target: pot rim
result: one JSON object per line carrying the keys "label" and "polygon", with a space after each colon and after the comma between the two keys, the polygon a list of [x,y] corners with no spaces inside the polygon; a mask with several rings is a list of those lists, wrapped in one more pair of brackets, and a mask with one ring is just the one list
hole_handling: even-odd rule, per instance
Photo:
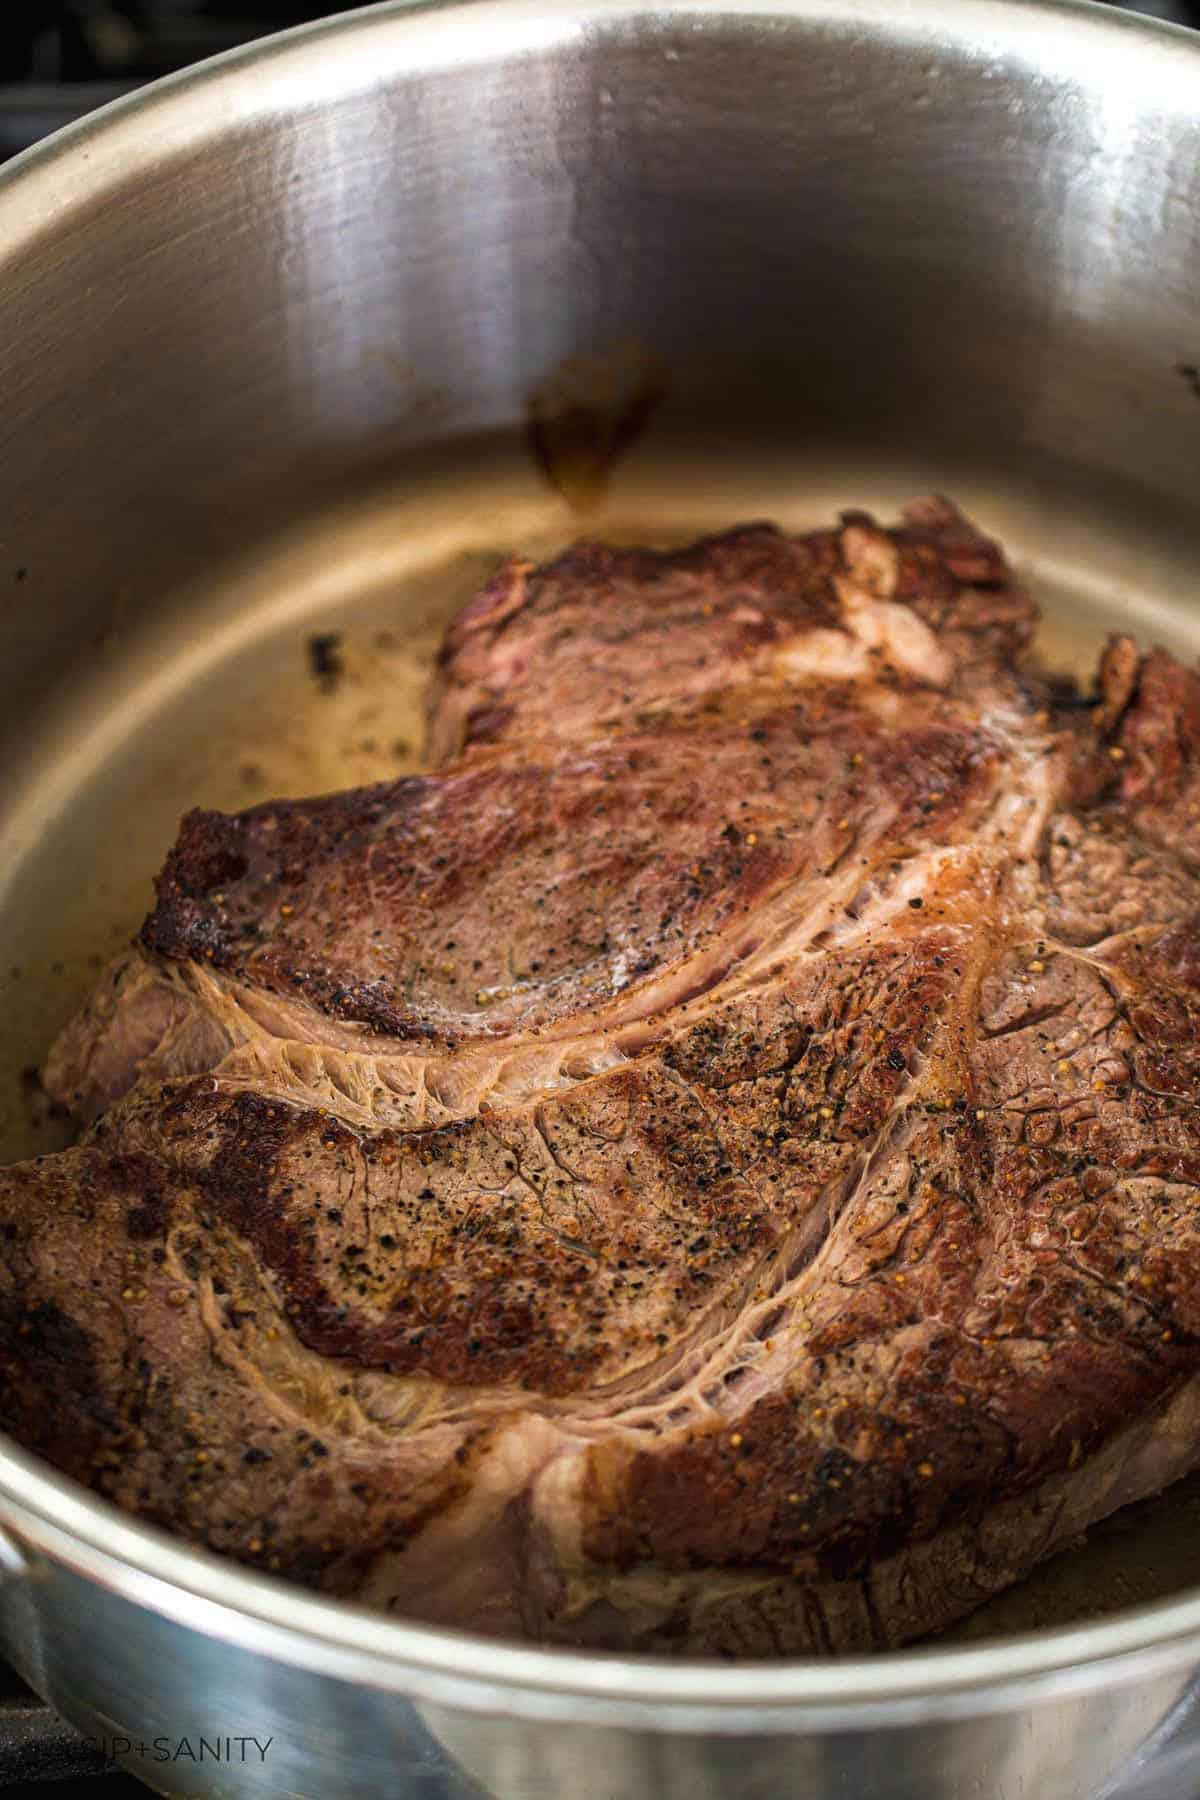
{"label": "pot rim", "polygon": [[[807,1659],[741,1665],[532,1647],[403,1622],[346,1602],[310,1595],[268,1575],[251,1572],[132,1519],[0,1436],[0,1523],[15,1539],[0,1542],[0,1582],[35,1578],[38,1557],[48,1558],[113,1593],[227,1642],[349,1681],[469,1709],[683,1730],[726,1731],[853,1728],[974,1714],[1182,1666],[1200,1656],[1200,1591],[1130,1609],[1099,1623],[1060,1627],[972,1646],[924,1647],[835,1661]],[[1200,81],[1200,34],[1075,0],[876,0],[554,0],[389,0],[244,46],[131,94],[26,151],[0,172],[0,279],[20,279],[20,259],[112,190],[217,134],[305,107],[318,62],[323,92],[345,98],[378,84],[381,57],[406,75],[451,63],[483,62],[610,30],[652,16],[656,28],[706,30],[732,22],[821,27],[861,37],[880,24],[938,50],[989,60],[1009,56],[1077,80],[1085,59],[1112,64],[1126,93],[1134,82],[1187,117]]]}

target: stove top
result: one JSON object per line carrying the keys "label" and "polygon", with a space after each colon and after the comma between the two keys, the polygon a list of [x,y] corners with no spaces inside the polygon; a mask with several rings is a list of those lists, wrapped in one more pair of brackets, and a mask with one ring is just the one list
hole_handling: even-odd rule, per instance
{"label": "stove top", "polygon": [[[155,78],[291,25],[353,9],[327,0],[298,5],[297,0],[0,0],[0,163],[91,110]],[[0,1663],[0,1786],[7,1800],[52,1800],[83,1791],[97,1800],[138,1800],[146,1788],[120,1772]],[[1097,1800],[1200,1800],[1200,1692],[1191,1693],[1150,1742]],[[1141,0],[1124,8],[1200,29],[1200,0]]]}
{"label": "stove top", "polygon": [[144,1785],[114,1770],[98,1747],[93,1747],[0,1662],[0,1789],[9,1800],[62,1800],[86,1787],[87,1795],[95,1800],[147,1800]]}

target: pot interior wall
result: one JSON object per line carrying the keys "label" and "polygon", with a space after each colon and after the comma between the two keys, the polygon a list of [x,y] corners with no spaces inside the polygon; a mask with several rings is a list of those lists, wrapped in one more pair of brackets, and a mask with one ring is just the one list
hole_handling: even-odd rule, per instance
{"label": "pot interior wall", "polygon": [[[543,552],[584,530],[666,540],[756,514],[809,526],[852,504],[890,511],[917,492],[944,489],[1000,536],[1048,607],[1045,654],[1085,676],[1105,631],[1121,624],[1193,656],[1199,652],[1200,470],[1200,127],[1192,100],[1200,55],[1099,16],[959,1],[948,25],[935,7],[831,4],[739,15],[719,8],[617,9],[601,27],[575,9],[457,7],[416,20],[387,7],[353,34],[313,40],[138,103],[113,122],[82,128],[70,153],[37,152],[0,186],[0,579],[5,621],[5,702],[0,723],[0,994],[8,1027],[0,1061],[0,1150],[10,1158],[65,1141],[29,1078],[55,1030],[145,910],[151,878],[182,811],[383,778],[413,764],[420,737],[420,683],[442,619],[507,549]],[[1183,1486],[977,1616],[972,1635],[1108,1609],[1200,1579],[1199,1491]],[[585,516],[551,485],[529,448],[529,410],[550,377],[610,415],[628,370],[653,371],[655,410]],[[339,674],[321,674],[310,640],[334,633]]]}

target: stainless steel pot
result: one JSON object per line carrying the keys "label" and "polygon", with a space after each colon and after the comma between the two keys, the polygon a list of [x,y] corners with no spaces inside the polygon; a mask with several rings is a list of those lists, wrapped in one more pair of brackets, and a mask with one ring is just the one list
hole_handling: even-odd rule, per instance
{"label": "stainless steel pot", "polygon": [[[112,934],[127,931],[178,810],[193,798],[236,799],[238,781],[314,787],[370,763],[398,705],[362,682],[354,713],[313,711],[289,658],[303,626],[357,621],[429,624],[429,596],[468,582],[489,549],[569,532],[573,522],[520,449],[528,399],[562,359],[633,343],[664,366],[669,390],[647,442],[613,478],[609,523],[672,529],[752,510],[805,518],[944,485],[1006,536],[1066,621],[1060,647],[1138,609],[1149,633],[1198,647],[1193,587],[1200,531],[1200,39],[1079,5],[957,0],[486,0],[458,6],[385,5],[233,55],[121,105],[22,158],[0,181],[0,588],[4,599],[0,915],[9,1065],[37,1057]],[[1091,1795],[1160,1721],[1200,1667],[1200,1596],[1184,1590],[1096,1621],[855,1662],[729,1667],[543,1652],[417,1628],[293,1592],[143,1530],[7,1445],[0,1448],[0,1627],[9,1652],[52,1701],[164,1792],[229,1794],[630,1797]],[[52,1139],[54,1124],[6,1120],[5,1146]],[[270,759],[292,730],[289,765]]]}

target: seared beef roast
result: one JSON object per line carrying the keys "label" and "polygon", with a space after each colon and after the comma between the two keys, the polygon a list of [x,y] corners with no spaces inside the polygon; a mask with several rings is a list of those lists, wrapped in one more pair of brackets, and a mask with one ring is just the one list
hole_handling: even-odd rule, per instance
{"label": "seared beef roast", "polygon": [[945,503],[925,501],[887,532],[860,513],[803,539],[751,525],[675,554],[580,546],[544,569],[510,562],[450,629],[432,701],[431,773],[332,797],[186,818],[141,936],[52,1052],[46,1081],[91,1124],[78,1148],[0,1174],[0,1417],[17,1438],[127,1509],[249,1563],[426,1619],[556,1641],[750,1655],[887,1647],[948,1623],[1120,1504],[1161,1487],[1200,1460],[1200,678],[1118,639],[1086,701],[1024,661],[1035,613],[996,549]]}

